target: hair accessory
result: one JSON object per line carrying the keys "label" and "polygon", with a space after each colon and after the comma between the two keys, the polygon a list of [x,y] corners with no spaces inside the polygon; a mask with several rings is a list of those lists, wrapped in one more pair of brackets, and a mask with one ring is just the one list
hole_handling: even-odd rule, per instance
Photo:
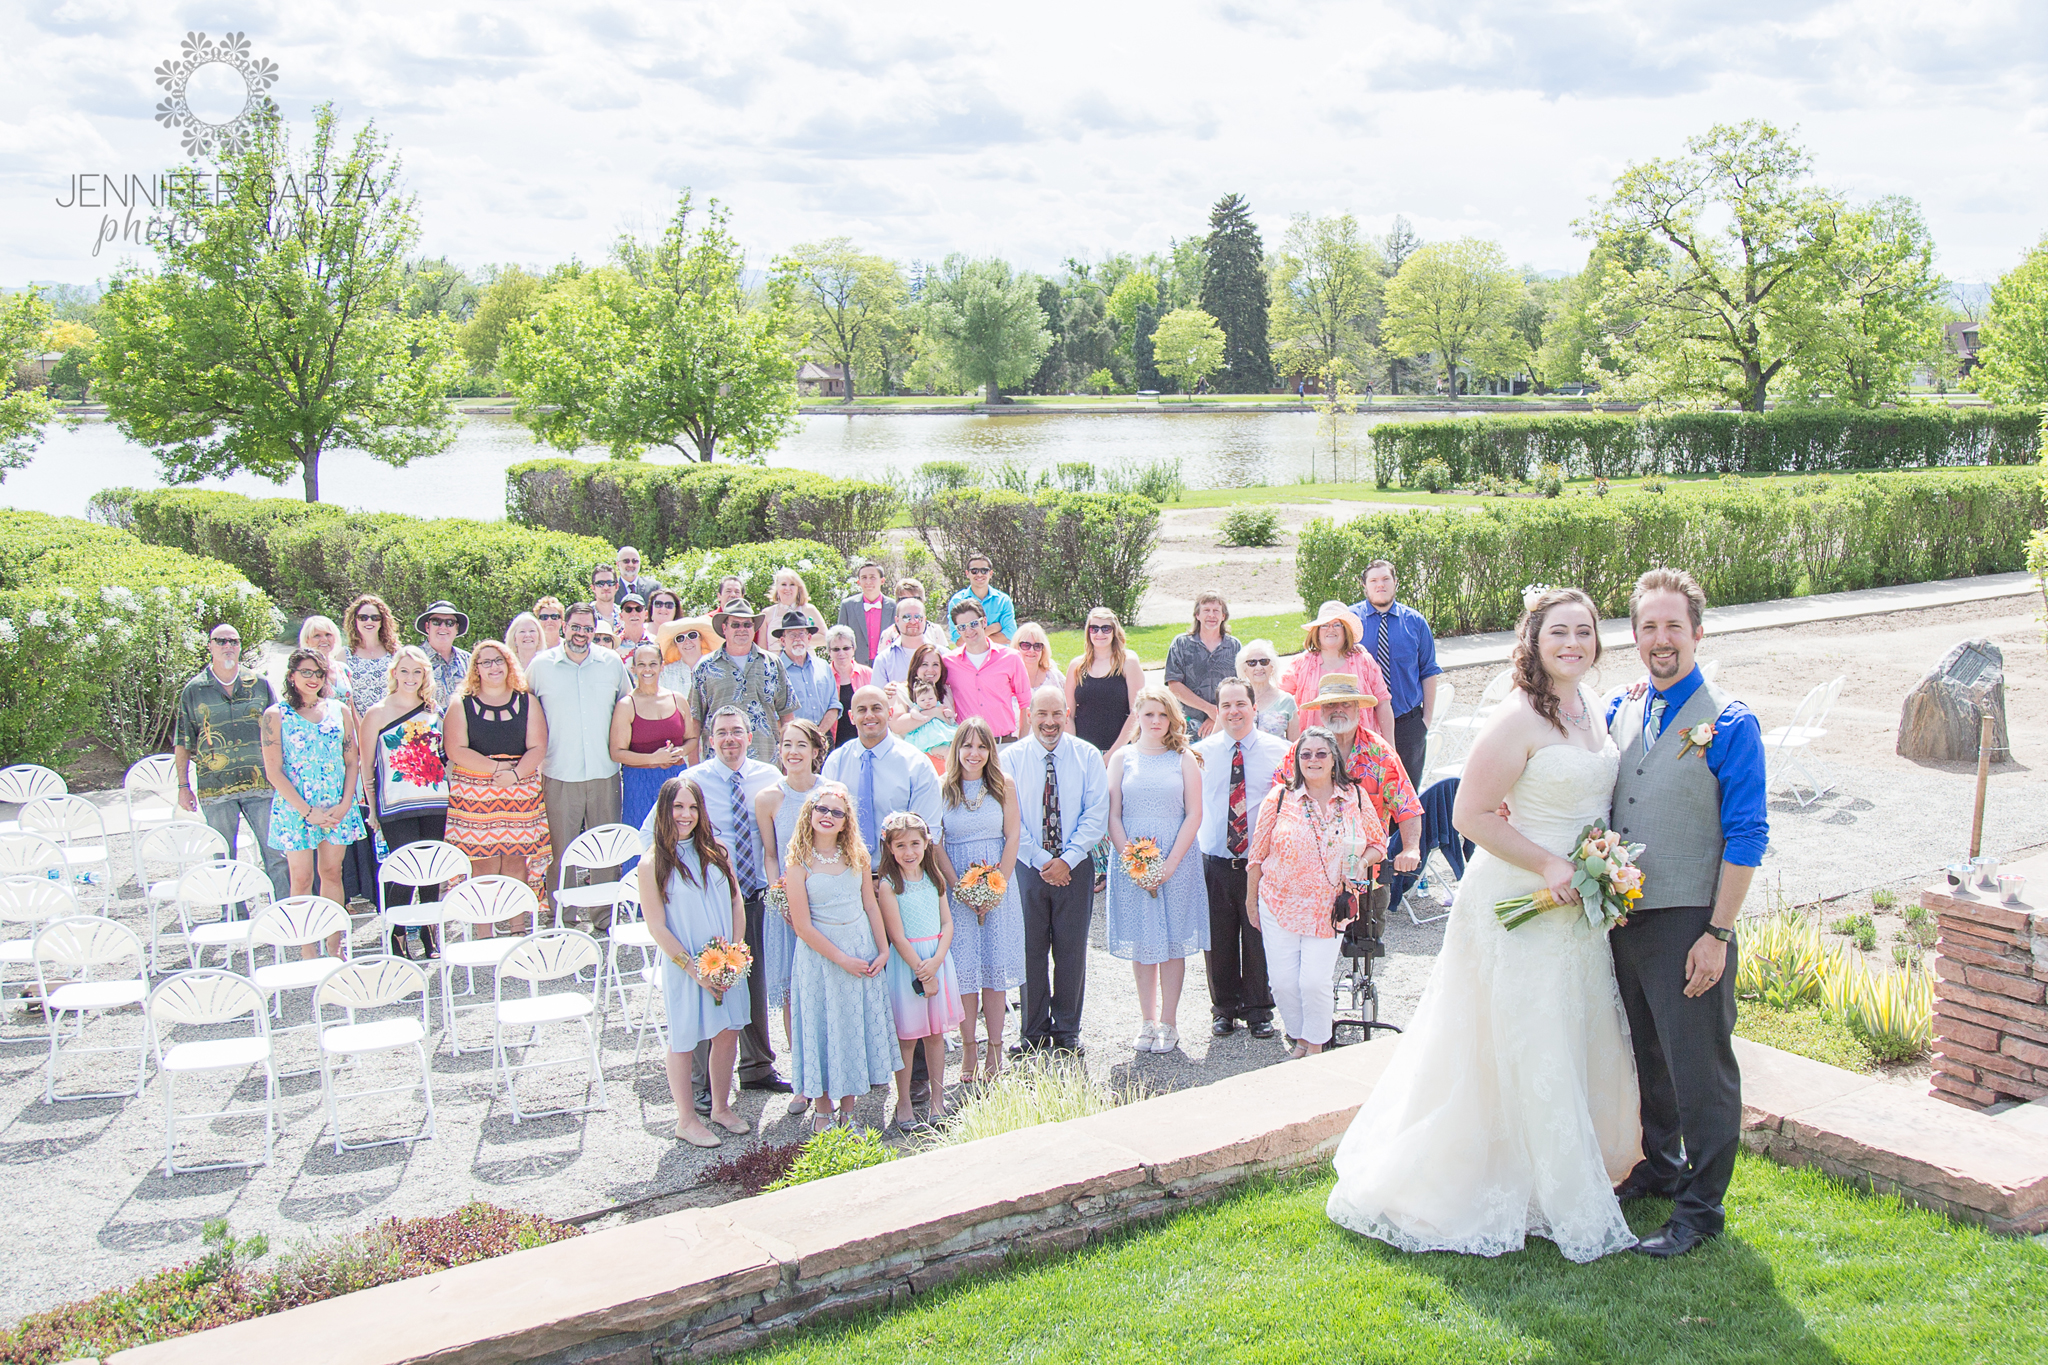
{"label": "hair accessory", "polygon": [[1542,595],[1550,591],[1552,585],[1544,583],[1533,583],[1522,587],[1522,600],[1525,611],[1532,610]]}

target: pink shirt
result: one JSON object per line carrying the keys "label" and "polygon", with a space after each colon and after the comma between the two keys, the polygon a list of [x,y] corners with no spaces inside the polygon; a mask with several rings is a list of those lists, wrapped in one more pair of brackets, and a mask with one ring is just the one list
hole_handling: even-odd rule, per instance
{"label": "pink shirt", "polygon": [[867,653],[871,659],[881,650],[881,610],[882,598],[878,597],[871,601],[863,597],[862,601],[867,641]]}
{"label": "pink shirt", "polygon": [[978,668],[962,649],[945,655],[947,683],[958,719],[962,722],[972,715],[982,716],[998,739],[1017,734],[1020,718],[1030,705],[1031,690],[1021,656],[1006,647],[993,644]]}

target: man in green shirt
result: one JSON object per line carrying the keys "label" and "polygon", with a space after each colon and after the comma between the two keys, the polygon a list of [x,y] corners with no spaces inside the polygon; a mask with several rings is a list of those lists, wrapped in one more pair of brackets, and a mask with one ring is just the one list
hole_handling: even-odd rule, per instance
{"label": "man in green shirt", "polygon": [[264,767],[258,723],[264,711],[278,700],[270,682],[259,673],[241,667],[242,641],[234,624],[221,621],[208,634],[209,665],[182,688],[177,714],[173,758],[180,808],[198,813],[224,838],[231,852],[236,848],[239,825],[246,818],[278,900],[290,895],[288,867],[283,852],[268,845],[272,791]]}

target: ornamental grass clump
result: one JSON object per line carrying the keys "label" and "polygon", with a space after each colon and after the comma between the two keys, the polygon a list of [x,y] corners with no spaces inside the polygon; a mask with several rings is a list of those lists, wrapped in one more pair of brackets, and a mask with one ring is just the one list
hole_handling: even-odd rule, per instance
{"label": "ornamental grass clump", "polygon": [[1149,1092],[1139,1084],[1110,1089],[1096,1083],[1082,1066],[1035,1060],[1014,1065],[986,1084],[942,1122],[933,1146],[950,1146],[1037,1125],[1086,1117],[1149,1097]]}

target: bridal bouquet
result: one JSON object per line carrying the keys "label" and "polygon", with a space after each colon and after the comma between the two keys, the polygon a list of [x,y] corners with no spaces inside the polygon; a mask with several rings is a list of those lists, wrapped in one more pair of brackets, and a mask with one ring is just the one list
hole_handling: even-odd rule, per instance
{"label": "bridal bouquet", "polygon": [[786,922],[790,921],[790,911],[786,889],[782,879],[777,879],[766,888],[763,896],[764,906]]}
{"label": "bridal bouquet", "polygon": [[985,923],[987,913],[1001,903],[1007,888],[1006,880],[996,864],[977,862],[970,865],[954,886],[955,899],[975,911],[978,923]]}
{"label": "bridal bouquet", "polygon": [[723,996],[749,974],[753,961],[750,951],[744,942],[733,943],[721,937],[713,937],[702,950],[695,955],[694,965],[699,982],[712,993],[714,1005],[722,1004]]}
{"label": "bridal bouquet", "polygon": [[[1575,868],[1571,883],[1580,896],[1586,920],[1593,929],[1603,932],[1625,918],[1632,904],[1643,895],[1643,870],[1633,861],[1645,850],[1642,844],[1628,844],[1598,821],[1583,828],[1578,845],[1570,860]],[[1499,901],[1493,909],[1505,929],[1513,929],[1560,905],[1547,887],[1532,894]]]}
{"label": "bridal bouquet", "polygon": [[1145,889],[1155,899],[1158,895],[1157,888],[1163,866],[1164,856],[1155,841],[1149,837],[1140,837],[1129,842],[1122,853],[1122,866],[1132,881]]}

